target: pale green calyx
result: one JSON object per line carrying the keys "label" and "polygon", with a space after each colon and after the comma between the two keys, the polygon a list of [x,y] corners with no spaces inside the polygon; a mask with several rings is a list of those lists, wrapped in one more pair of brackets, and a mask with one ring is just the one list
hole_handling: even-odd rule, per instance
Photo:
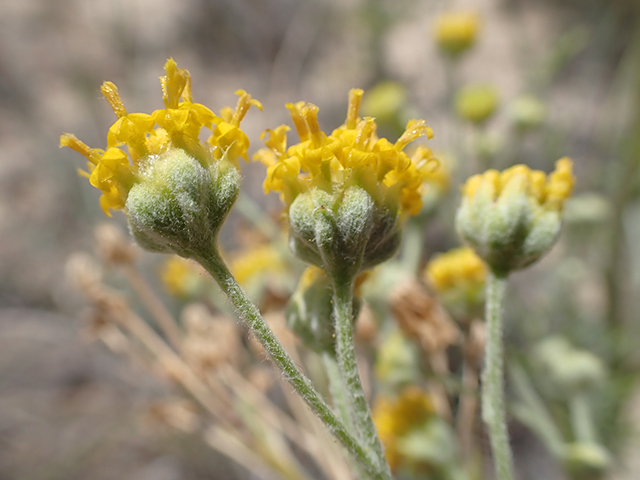
{"label": "pale green calyx", "polygon": [[470,178],[463,187],[463,199],[456,216],[456,226],[459,234],[489,266],[496,275],[503,276],[514,270],[525,268],[536,261],[552,247],[560,231],[562,206],[572,191],[574,179],[572,175],[572,161],[566,157],[556,162],[556,170],[547,178],[544,172],[531,170],[526,165],[516,165],[502,172],[490,170]]}
{"label": "pale green calyx", "polygon": [[322,268],[335,279],[352,279],[361,271],[372,267],[390,258],[396,251],[400,243],[399,219],[397,213],[376,204],[369,193],[363,188],[353,185],[337,195],[318,188],[314,188],[297,196],[289,210],[290,234],[290,247],[297,256],[307,262]]}
{"label": "pale green calyx", "polygon": [[238,195],[240,182],[239,172],[231,163],[222,159],[206,166],[182,149],[170,149],[149,163],[148,168],[141,168],[140,181],[131,188],[126,203],[126,210],[132,233],[140,245],[148,250],[166,253],[175,253],[184,257],[198,257],[210,251],[216,240],[218,233]]}

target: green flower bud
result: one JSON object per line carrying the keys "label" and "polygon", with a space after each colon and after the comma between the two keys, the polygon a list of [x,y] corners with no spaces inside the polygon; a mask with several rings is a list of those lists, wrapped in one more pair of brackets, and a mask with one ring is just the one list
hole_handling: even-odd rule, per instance
{"label": "green flower bud", "polygon": [[543,379],[549,392],[567,398],[577,393],[591,390],[601,384],[606,378],[606,369],[601,359],[590,352],[573,347],[564,337],[554,336],[541,341],[533,350],[533,360],[541,379]]}
{"label": "green flower bud", "polygon": [[455,108],[457,113],[460,117],[473,123],[480,124],[487,120],[495,111],[498,105],[498,95],[496,89],[489,85],[471,85],[464,88],[456,95],[455,102]]}
{"label": "green flower bud", "polygon": [[611,465],[612,461],[610,454],[601,445],[593,443],[573,443],[566,446],[563,456],[563,463],[569,474],[572,478],[588,480],[591,479],[600,479],[602,476]]}
{"label": "green flower bud", "polygon": [[400,243],[399,220],[397,214],[377,205],[369,193],[363,188],[356,186],[347,187],[340,195],[335,195],[318,188],[314,188],[297,196],[289,210],[290,236],[290,246],[294,254],[300,258],[323,269],[334,278],[346,279],[353,278],[361,271],[372,267],[390,258],[396,251]]}
{"label": "green flower bud", "polygon": [[510,105],[509,112],[511,118],[516,128],[522,132],[537,129],[543,124],[547,114],[547,110],[545,104],[534,96],[527,95],[519,97]]}
{"label": "green flower bud", "polygon": [[[303,274],[297,288],[290,300],[286,310],[286,321],[288,326],[304,343],[307,347],[317,352],[333,352],[335,348],[335,334],[333,304],[333,289],[330,279],[319,267],[308,267]],[[354,322],[358,315],[361,304],[359,297],[354,297],[353,314]]]}
{"label": "green flower bud", "polygon": [[130,190],[125,205],[131,231],[137,241],[142,247],[152,251],[177,254],[184,257],[191,257],[209,251],[220,229],[239,193],[240,175],[232,164],[223,160],[205,166],[181,149],[171,149],[158,157],[146,168],[141,169],[140,180]]}
{"label": "green flower bud", "polygon": [[566,157],[556,162],[556,170],[547,178],[543,172],[530,170],[526,165],[517,165],[502,172],[493,170],[471,177],[463,187],[463,199],[456,216],[456,225],[459,234],[489,266],[495,274],[503,276],[514,270],[522,269],[535,262],[553,246],[559,233],[563,203],[570,194],[573,186],[572,161]]}

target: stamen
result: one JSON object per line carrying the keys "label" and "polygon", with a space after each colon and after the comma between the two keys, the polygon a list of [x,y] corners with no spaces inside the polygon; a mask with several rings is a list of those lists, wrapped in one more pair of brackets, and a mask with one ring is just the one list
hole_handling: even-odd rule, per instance
{"label": "stamen", "polygon": [[190,74],[186,69],[181,69],[183,73],[184,73],[186,77],[186,81],[184,89],[182,93],[182,98],[184,102],[192,103],[193,98],[192,95],[191,79]]}
{"label": "stamen", "polygon": [[349,91],[348,107],[346,123],[346,127],[349,129],[352,129],[356,127],[358,118],[359,110],[361,102],[364,92],[362,89],[356,89],[354,88]]}
{"label": "stamen", "polygon": [[286,104],[286,108],[289,109],[291,117],[301,142],[306,142],[309,138],[309,130],[305,119],[302,115],[301,111],[304,105],[304,102],[298,102],[294,104]]}
{"label": "stamen", "polygon": [[88,160],[97,165],[97,162],[91,158],[93,151],[93,149],[78,139],[75,135],[69,133],[65,133],[60,136],[60,148],[64,147],[68,147],[86,157]]}
{"label": "stamen", "polygon": [[372,137],[374,136],[377,128],[375,121],[372,117],[366,117],[358,123],[357,128],[357,132],[355,140],[355,143],[358,148],[362,150],[366,150]]}
{"label": "stamen", "polygon": [[178,68],[176,62],[171,58],[166,61],[165,68],[166,75],[160,78],[162,87],[164,104],[167,109],[177,109],[179,105],[179,100],[185,89],[187,84],[188,72],[184,69]]}
{"label": "stamen", "polygon": [[249,108],[253,105],[262,110],[262,104],[257,100],[252,98],[250,94],[243,90],[238,90],[235,92],[239,97],[235,112],[232,119],[230,123],[234,124],[235,126],[239,126],[242,120],[246,114]]}
{"label": "stamen", "polygon": [[117,117],[120,118],[127,115],[127,113],[121,98],[119,95],[118,90],[115,84],[106,80],[101,87],[101,92],[105,98],[106,98]]}
{"label": "stamen", "polygon": [[315,105],[308,103],[303,108],[301,113],[306,121],[311,137],[313,145],[316,148],[322,146],[322,133],[319,126],[317,115],[319,108]]}
{"label": "stamen", "polygon": [[402,150],[408,144],[414,140],[422,136],[426,135],[429,139],[433,137],[433,133],[432,129],[427,126],[424,120],[410,120],[408,123],[405,131],[395,144],[395,146]]}

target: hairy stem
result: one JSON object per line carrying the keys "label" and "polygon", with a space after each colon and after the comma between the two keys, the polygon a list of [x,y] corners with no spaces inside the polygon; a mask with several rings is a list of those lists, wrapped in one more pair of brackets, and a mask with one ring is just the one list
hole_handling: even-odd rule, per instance
{"label": "hairy stem", "polygon": [[345,425],[337,417],[315,389],[308,378],[301,372],[284,349],[262,317],[259,311],[239,285],[228,269],[216,250],[212,250],[208,255],[195,259],[208,271],[237,310],[242,320],[246,322],[255,336],[267,352],[271,360],[282,373],[284,377],[333,434],[368,473],[375,480],[388,480],[392,478],[378,464],[376,457],[369,454],[353,436]]}
{"label": "hairy stem", "polygon": [[509,443],[504,402],[503,349],[503,305],[506,287],[506,277],[498,276],[494,273],[490,273],[487,282],[486,309],[487,339],[485,357],[485,364],[482,379],[482,417],[488,428],[492,450],[497,480],[513,480],[512,454]]}
{"label": "hairy stem", "polygon": [[353,298],[352,291],[353,281],[334,281],[334,310],[336,337],[336,348],[340,370],[350,400],[349,404],[351,416],[356,426],[359,437],[364,443],[364,447],[374,455],[380,468],[387,478],[392,478],[389,466],[385,458],[383,449],[376,430],[360,379],[356,360],[353,327]]}

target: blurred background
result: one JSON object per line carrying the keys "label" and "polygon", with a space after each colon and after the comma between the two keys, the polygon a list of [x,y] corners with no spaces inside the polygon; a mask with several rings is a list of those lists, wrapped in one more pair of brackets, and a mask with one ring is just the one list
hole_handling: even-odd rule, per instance
{"label": "blurred background", "polygon": [[[500,169],[518,162],[549,172],[555,160],[567,154],[575,160],[576,194],[566,209],[567,223],[561,242],[540,265],[514,277],[512,313],[520,321],[512,333],[516,340],[558,331],[606,360],[617,385],[600,421],[611,426],[604,436],[617,461],[604,478],[623,480],[640,477],[640,465],[633,455],[640,419],[640,397],[636,391],[638,371],[640,249],[640,4],[635,0],[316,0],[123,0],[104,2],[89,0],[0,0],[0,478],[27,480],[80,479],[215,479],[256,478],[188,434],[160,433],[140,419],[144,406],[169,392],[171,384],[82,336],[84,299],[64,278],[66,260],[77,251],[93,251],[95,227],[106,220],[126,227],[121,211],[108,220],[98,205],[99,192],[75,172],[85,162],[75,153],[57,148],[61,132],[72,132],[92,147],[104,147],[107,129],[116,118],[98,90],[104,79],[117,83],[128,111],[149,112],[162,106],[159,78],[166,58],[172,57],[192,74],[194,100],[216,110],[236,102],[235,89],[244,88],[263,103],[265,111],[250,110],[242,125],[257,150],[261,131],[289,121],[285,103],[303,100],[318,104],[321,127],[329,131],[343,122],[348,89],[358,86],[379,95],[363,107],[380,119],[382,133],[396,138],[407,118],[424,118],[436,134],[428,146],[451,167],[454,187],[440,217],[426,228],[423,260],[457,242],[449,233],[458,193],[456,184],[490,165]],[[480,27],[473,48],[455,61],[440,52],[434,38],[434,21],[442,12],[470,11],[478,15]],[[277,220],[281,206],[276,195],[262,196],[263,165],[242,164],[243,194],[261,204]],[[478,119],[465,111],[458,94],[467,87],[480,86],[489,92],[490,113]],[[551,462],[541,445],[523,437],[533,464]],[[231,252],[238,245],[232,226],[242,222],[235,211],[222,240]],[[163,289],[153,274],[160,258],[150,255],[141,260],[154,288]],[[548,478],[565,478],[559,469],[550,467]]]}

